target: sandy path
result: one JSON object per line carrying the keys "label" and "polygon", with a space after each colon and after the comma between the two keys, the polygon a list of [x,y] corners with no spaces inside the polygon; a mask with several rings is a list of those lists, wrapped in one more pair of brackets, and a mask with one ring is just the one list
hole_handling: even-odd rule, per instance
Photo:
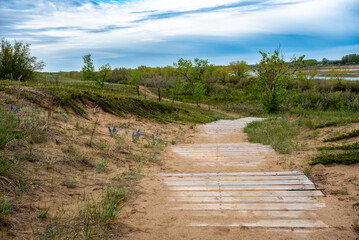
{"label": "sandy path", "polygon": [[[212,110],[213,111],[227,115],[231,117],[237,118],[242,117],[239,115],[234,113],[230,113],[223,111],[219,109],[217,109],[212,106],[204,104],[199,104],[199,107]],[[158,99],[158,96],[152,92],[147,88],[143,86],[140,86],[139,90],[144,94]],[[163,97],[161,98],[163,101],[167,101],[172,102],[172,99],[164,98]],[[183,102],[178,101],[174,101],[175,103],[179,103],[183,104]],[[186,104],[194,106],[196,106],[196,104],[194,104],[186,103]]]}
{"label": "sandy path", "polygon": [[125,214],[126,224],[133,225],[132,232],[125,237],[131,239],[289,239],[351,239],[353,234],[337,227],[338,217],[342,212],[333,206],[326,207],[326,198],[302,172],[294,171],[285,171],[278,162],[280,157],[268,146],[248,143],[245,135],[241,130],[246,123],[256,119],[246,118],[232,121],[221,121],[203,126],[201,131],[193,140],[193,144],[179,145],[172,146],[166,150],[166,162],[160,169],[154,169],[141,184],[143,191],[136,200],[132,209]]}

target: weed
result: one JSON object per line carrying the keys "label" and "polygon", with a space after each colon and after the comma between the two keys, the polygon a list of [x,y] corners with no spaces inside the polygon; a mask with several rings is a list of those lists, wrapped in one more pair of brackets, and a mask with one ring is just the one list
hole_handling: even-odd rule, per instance
{"label": "weed", "polygon": [[68,188],[75,188],[78,182],[76,177],[74,177],[70,180],[66,175],[64,182],[63,180],[62,185],[67,187]]}
{"label": "weed", "polygon": [[0,199],[0,226],[5,226],[9,223],[8,222],[7,216],[11,211],[12,206],[10,201],[5,199],[3,195]]}
{"label": "weed", "polygon": [[347,165],[354,164],[359,162],[359,152],[357,151],[353,151],[349,152],[334,154],[323,154],[317,157],[311,159],[313,160],[309,163],[310,165],[321,164],[338,163]]}
{"label": "weed", "polygon": [[107,145],[103,143],[100,143],[98,146],[99,148],[103,150],[104,149],[108,146]]}
{"label": "weed", "polygon": [[105,163],[101,162],[98,162],[95,167],[94,170],[96,173],[100,173],[104,170],[106,166]]}
{"label": "weed", "polygon": [[312,173],[312,170],[307,168],[304,169],[304,173],[307,177],[308,176]]}
{"label": "weed", "polygon": [[39,213],[37,216],[39,219],[44,219],[48,218],[48,214],[49,208],[48,208],[44,210],[43,210],[40,212]]}
{"label": "weed", "polygon": [[67,156],[67,160],[71,163],[82,163],[89,166],[93,166],[92,165],[87,157],[76,148],[72,145],[68,145],[67,147],[62,149],[66,154]]}
{"label": "weed", "polygon": [[344,189],[337,190],[334,192],[333,193],[333,194],[340,195],[349,195],[349,194],[348,190],[344,188]]}

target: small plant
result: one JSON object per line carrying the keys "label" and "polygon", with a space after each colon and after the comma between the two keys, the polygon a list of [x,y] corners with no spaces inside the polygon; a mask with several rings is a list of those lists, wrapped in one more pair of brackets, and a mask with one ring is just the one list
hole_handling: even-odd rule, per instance
{"label": "small plant", "polygon": [[304,173],[307,177],[308,176],[312,173],[312,170],[307,168],[304,169]]}
{"label": "small plant", "polygon": [[100,143],[98,146],[99,148],[103,150],[104,149],[108,146],[107,145],[103,143]]}
{"label": "small plant", "polygon": [[349,195],[349,193],[347,189],[345,188],[337,190],[331,193],[335,194],[333,195]]}
{"label": "small plant", "polygon": [[77,177],[73,177],[71,180],[66,176],[65,180],[62,183],[62,185],[67,187],[68,188],[75,188],[78,182],[76,178]]}
{"label": "small plant", "polygon": [[11,204],[9,200],[5,200],[5,198],[3,197],[1,198],[0,199],[0,216],[3,215],[9,214],[11,211]]}
{"label": "small plant", "polygon": [[140,130],[139,130],[135,133],[134,131],[132,134],[132,142],[137,143],[139,140],[141,136]]}
{"label": "small plant", "polygon": [[44,210],[39,213],[37,217],[40,219],[45,219],[49,216],[48,215],[49,208],[48,208]]}
{"label": "small plant", "polygon": [[100,173],[104,170],[106,166],[105,163],[101,162],[98,162],[94,169],[94,170],[96,173]]}

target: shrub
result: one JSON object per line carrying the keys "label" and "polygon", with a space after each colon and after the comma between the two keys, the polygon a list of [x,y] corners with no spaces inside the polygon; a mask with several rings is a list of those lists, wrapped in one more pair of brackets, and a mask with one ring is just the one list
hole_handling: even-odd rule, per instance
{"label": "shrub", "polygon": [[0,78],[4,79],[6,78],[11,79],[15,79],[28,80],[33,78],[35,71],[43,69],[45,65],[43,62],[37,62],[36,57],[30,55],[30,51],[29,44],[24,44],[20,42],[15,41],[15,45],[11,45],[11,43],[4,39],[1,40],[0,59]]}
{"label": "shrub", "polygon": [[313,158],[311,162],[309,163],[310,165],[321,164],[338,163],[348,165],[352,164],[359,163],[359,152],[357,151],[354,151],[350,152],[335,154],[323,154],[317,157]]}

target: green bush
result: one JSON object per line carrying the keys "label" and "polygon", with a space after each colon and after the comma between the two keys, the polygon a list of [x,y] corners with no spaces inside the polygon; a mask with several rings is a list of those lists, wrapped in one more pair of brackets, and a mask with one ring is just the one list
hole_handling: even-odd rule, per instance
{"label": "green bush", "polygon": [[323,142],[327,142],[336,141],[344,139],[351,138],[359,136],[359,129],[357,130],[355,130],[345,134],[342,134],[338,136],[331,138],[324,139]]}
{"label": "green bush", "polygon": [[30,49],[29,44],[24,44],[21,42],[15,41],[15,44],[13,45],[8,41],[4,39],[1,40],[0,59],[0,79],[15,79],[28,80],[33,78],[35,71],[41,70],[46,65],[42,62],[37,62],[36,57],[30,55]]}
{"label": "green bush", "polygon": [[358,150],[359,148],[359,142],[355,142],[357,143],[344,145],[336,146],[329,146],[317,147],[317,149],[321,151],[324,150]]}
{"label": "green bush", "polygon": [[321,164],[325,164],[336,163],[348,165],[352,164],[359,163],[359,151],[353,151],[349,152],[336,154],[323,154],[317,157],[313,158],[311,162],[309,163],[310,165]]}

